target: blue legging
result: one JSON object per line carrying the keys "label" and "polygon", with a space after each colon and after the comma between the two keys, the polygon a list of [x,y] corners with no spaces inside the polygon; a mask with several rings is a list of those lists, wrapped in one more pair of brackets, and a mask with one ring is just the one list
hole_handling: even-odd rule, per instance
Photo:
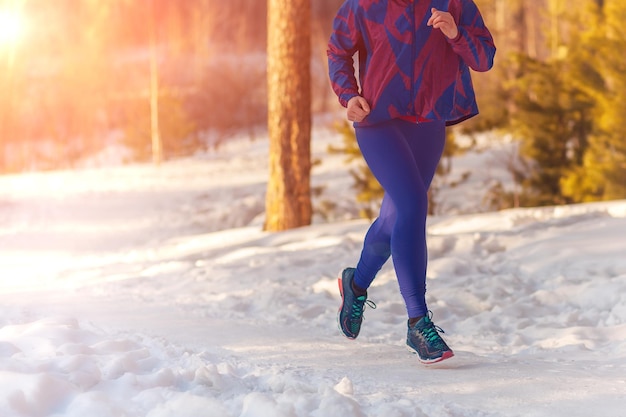
{"label": "blue legging", "polygon": [[428,190],[442,154],[445,143],[445,123],[438,121],[417,124],[397,119],[372,126],[356,128],[356,135],[359,147],[370,169],[384,189],[385,193],[378,218],[371,225],[365,237],[364,244],[360,259],[356,267],[355,284],[360,287],[366,289],[370,286],[376,275],[391,255],[401,292],[404,299],[409,317],[414,318],[427,314],[428,309],[425,301],[427,256],[426,237],[426,219],[428,211]]}

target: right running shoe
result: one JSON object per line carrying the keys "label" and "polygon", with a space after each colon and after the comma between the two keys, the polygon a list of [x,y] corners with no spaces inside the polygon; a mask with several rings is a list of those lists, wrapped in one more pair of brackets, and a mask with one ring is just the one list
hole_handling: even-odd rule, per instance
{"label": "right running shoe", "polygon": [[366,304],[373,309],[377,308],[375,304],[367,299],[367,295],[357,296],[354,292],[352,287],[354,279],[355,268],[347,268],[343,270],[341,277],[338,280],[339,288],[342,299],[342,303],[338,313],[338,323],[340,328],[345,336],[350,339],[356,339],[359,334],[363,318],[363,313]]}
{"label": "right running shoe", "polygon": [[445,333],[441,328],[435,325],[432,321],[432,313],[430,312],[413,326],[408,326],[407,337],[407,345],[412,351],[418,355],[420,362],[426,364],[430,364],[439,362],[454,356],[453,352],[438,333]]}

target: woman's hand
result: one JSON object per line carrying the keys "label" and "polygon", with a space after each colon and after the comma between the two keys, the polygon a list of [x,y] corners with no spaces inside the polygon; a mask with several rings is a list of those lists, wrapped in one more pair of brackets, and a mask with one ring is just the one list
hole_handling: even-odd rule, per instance
{"label": "woman's hand", "polygon": [[440,29],[447,38],[454,39],[458,36],[459,31],[455,21],[451,14],[448,12],[441,11],[433,7],[431,10],[432,15],[426,24],[429,26],[433,26],[433,28]]}
{"label": "woman's hand", "polygon": [[364,120],[369,114],[371,110],[369,105],[366,99],[360,96],[355,96],[348,101],[347,106],[347,117],[349,121],[356,122],[360,122]]}

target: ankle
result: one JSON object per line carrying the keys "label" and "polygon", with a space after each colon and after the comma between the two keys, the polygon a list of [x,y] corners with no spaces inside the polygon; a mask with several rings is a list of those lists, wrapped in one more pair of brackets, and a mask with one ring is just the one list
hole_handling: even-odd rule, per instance
{"label": "ankle", "polygon": [[418,316],[420,317],[409,318],[409,323],[408,321],[409,327],[412,327],[420,321],[424,316]]}
{"label": "ankle", "polygon": [[353,280],[351,286],[354,293],[357,297],[364,296],[368,295],[367,294],[367,289],[364,289],[355,284],[355,283]]}

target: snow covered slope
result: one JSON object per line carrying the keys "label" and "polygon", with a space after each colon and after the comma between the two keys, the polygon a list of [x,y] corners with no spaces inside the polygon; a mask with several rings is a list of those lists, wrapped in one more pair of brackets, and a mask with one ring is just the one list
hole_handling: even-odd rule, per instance
{"label": "snow covered slope", "polygon": [[237,141],[212,154],[155,167],[144,165],[0,177],[0,416],[300,417],[373,416],[379,417],[514,416],[624,416],[626,398],[626,201],[433,218],[429,220],[429,305],[456,357],[431,368],[420,364],[404,347],[406,317],[391,265],[385,267],[368,294],[379,308],[368,310],[359,340],[343,339],[335,323],[339,299],[336,280],[339,271],[357,261],[367,222],[355,219],[348,191],[351,180],[339,156],[327,156],[323,150],[334,135],[317,131],[313,151],[323,161],[314,171],[314,185],[325,186],[321,198],[338,203],[333,222],[323,222],[319,216],[313,226],[277,234],[261,232],[267,149],[264,142]]}

